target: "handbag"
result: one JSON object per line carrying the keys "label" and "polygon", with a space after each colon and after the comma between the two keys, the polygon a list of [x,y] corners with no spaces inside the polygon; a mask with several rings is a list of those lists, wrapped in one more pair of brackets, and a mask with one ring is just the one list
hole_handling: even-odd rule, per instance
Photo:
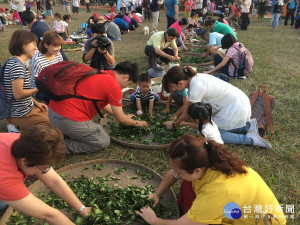
{"label": "handbag", "polygon": [[[258,91],[251,92],[249,96],[251,107],[251,119],[256,117],[259,129],[259,133],[262,137],[266,139],[270,139],[271,137],[275,132],[274,133],[273,122],[271,112],[273,109],[276,101],[274,96],[268,95],[267,92],[266,86],[262,85],[260,85],[257,90]],[[269,129],[271,134],[267,137],[266,132],[269,127]]]}

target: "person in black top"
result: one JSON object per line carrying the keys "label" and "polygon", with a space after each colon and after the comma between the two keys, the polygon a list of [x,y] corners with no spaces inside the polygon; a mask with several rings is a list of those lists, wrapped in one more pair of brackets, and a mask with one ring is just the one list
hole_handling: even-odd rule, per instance
{"label": "person in black top", "polygon": [[87,33],[89,39],[92,35],[91,26],[95,24],[97,24],[99,16],[98,17],[98,13],[94,12],[92,16],[90,17],[89,18],[87,22],[88,26],[87,27]]}

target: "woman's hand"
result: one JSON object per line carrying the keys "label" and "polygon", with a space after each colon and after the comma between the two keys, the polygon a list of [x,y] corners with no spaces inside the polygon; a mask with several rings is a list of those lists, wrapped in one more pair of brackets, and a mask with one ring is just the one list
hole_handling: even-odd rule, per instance
{"label": "woman's hand", "polygon": [[148,123],[145,121],[136,121],[136,125],[134,126],[139,127],[144,127],[142,126],[147,127],[148,127]]}
{"label": "woman's hand", "polygon": [[79,213],[83,218],[86,218],[89,214],[92,208],[90,207],[86,207],[83,211]]}
{"label": "woman's hand", "polygon": [[44,103],[39,103],[41,102],[34,101],[34,105],[38,108],[43,112],[49,111],[48,110],[47,104],[46,106]]}
{"label": "woman's hand", "polygon": [[154,223],[157,218],[156,214],[155,213],[150,207],[146,206],[144,207],[139,211],[135,211],[136,213],[137,214],[143,218],[146,223],[150,224],[154,224]]}
{"label": "woman's hand", "polygon": [[148,198],[147,199],[151,201],[153,201],[153,207],[154,207],[158,204],[160,199],[158,195],[155,193],[153,194],[148,195]]}
{"label": "woman's hand", "polygon": [[209,74],[212,72],[210,71],[204,71],[201,73]]}
{"label": "woman's hand", "polygon": [[169,108],[166,108],[160,112],[162,112],[162,114],[166,114],[170,112]]}
{"label": "woman's hand", "polygon": [[174,114],[170,117],[171,122],[172,121],[178,120],[177,119],[178,116]]}
{"label": "woman's hand", "polygon": [[163,123],[166,127],[168,130],[172,130],[174,127],[173,123],[175,122],[172,121],[168,121]]}
{"label": "woman's hand", "polygon": [[182,126],[188,126],[190,124],[188,122],[184,121],[183,121],[179,124]]}

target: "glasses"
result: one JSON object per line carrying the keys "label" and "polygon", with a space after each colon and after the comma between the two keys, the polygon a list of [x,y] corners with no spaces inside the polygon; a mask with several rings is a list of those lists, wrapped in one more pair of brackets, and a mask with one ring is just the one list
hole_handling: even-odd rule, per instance
{"label": "glasses", "polygon": [[186,172],[182,174],[179,175],[173,168],[173,175],[176,179],[180,179],[185,173],[186,175]]}
{"label": "glasses", "polygon": [[50,170],[51,166],[48,167],[44,170],[39,167],[40,166],[35,166],[41,171],[41,174],[45,174]]}

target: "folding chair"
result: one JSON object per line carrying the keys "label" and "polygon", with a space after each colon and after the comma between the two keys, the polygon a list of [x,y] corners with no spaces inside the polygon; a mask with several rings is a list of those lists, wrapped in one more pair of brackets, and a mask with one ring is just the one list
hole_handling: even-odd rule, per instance
{"label": "folding chair", "polygon": [[78,31],[81,35],[82,33],[85,34],[87,29],[88,23],[80,23],[80,28],[79,26]]}

